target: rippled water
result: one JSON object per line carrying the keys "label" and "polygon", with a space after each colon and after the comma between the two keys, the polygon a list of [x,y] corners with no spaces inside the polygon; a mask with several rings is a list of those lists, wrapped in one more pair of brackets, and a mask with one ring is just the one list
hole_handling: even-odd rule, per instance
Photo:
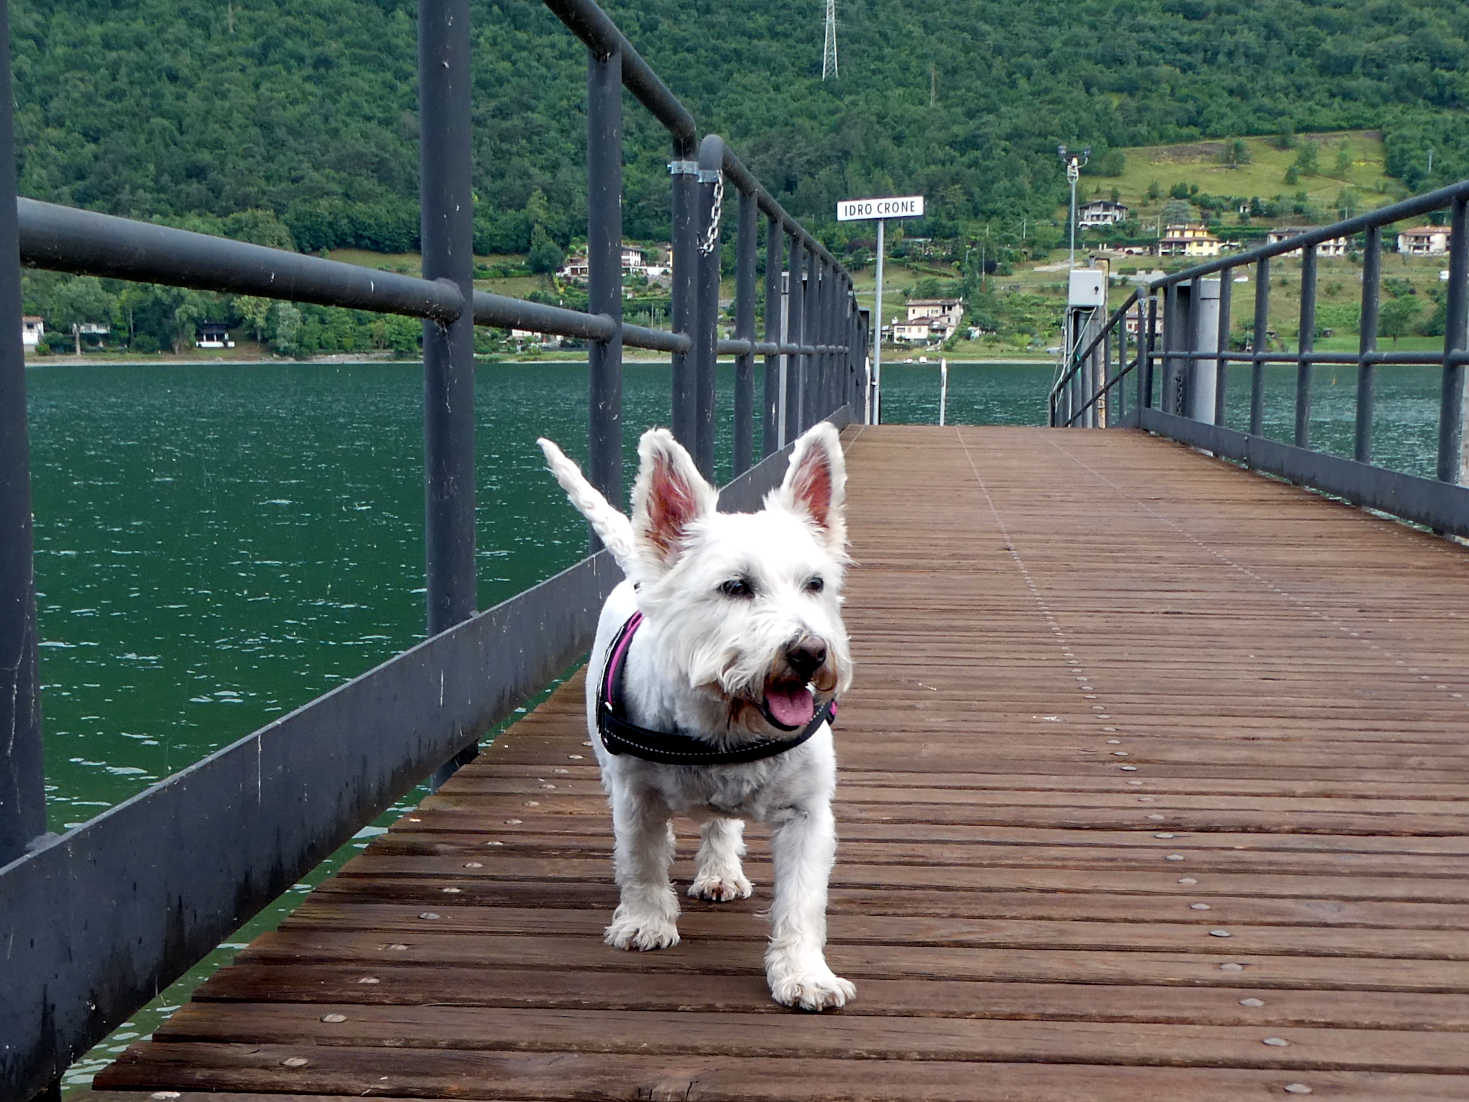
{"label": "rippled water", "polygon": [[[411,645],[422,636],[423,616],[422,372],[410,367],[381,365],[157,366],[44,366],[27,372],[50,828],[63,831]],[[549,435],[576,457],[584,456],[587,400],[584,365],[542,363],[481,367],[476,379],[478,607],[487,608],[580,558],[585,528],[544,471],[534,437]],[[1041,424],[1053,368],[1047,365],[954,365],[949,372],[948,419],[951,423]],[[1379,454],[1399,469],[1432,473],[1438,373],[1425,369],[1383,369],[1378,387]],[[66,1086],[86,1086],[95,1070],[154,1025],[253,934],[278,922],[299,895],[419,797],[410,792],[397,807],[73,1068]],[[937,364],[884,366],[884,420],[933,423],[940,399]],[[625,376],[626,478],[630,486],[638,431],[668,420],[668,368],[629,364]],[[1330,450],[1351,454],[1353,378],[1321,370],[1316,377],[1314,434]],[[1290,435],[1294,372],[1272,368],[1267,431],[1281,439]],[[730,372],[721,369],[719,479],[729,477]],[[1248,402],[1246,376],[1230,377],[1230,423],[1237,425]]]}

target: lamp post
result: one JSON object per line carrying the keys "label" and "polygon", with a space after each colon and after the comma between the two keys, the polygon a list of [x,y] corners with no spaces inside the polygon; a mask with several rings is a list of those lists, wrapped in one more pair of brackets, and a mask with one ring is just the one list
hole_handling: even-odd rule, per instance
{"label": "lamp post", "polygon": [[1070,246],[1068,269],[1074,268],[1076,225],[1077,212],[1076,207],[1076,194],[1080,168],[1088,163],[1091,150],[1087,147],[1079,153],[1071,151],[1064,144],[1057,147],[1058,157],[1065,166],[1070,189]]}

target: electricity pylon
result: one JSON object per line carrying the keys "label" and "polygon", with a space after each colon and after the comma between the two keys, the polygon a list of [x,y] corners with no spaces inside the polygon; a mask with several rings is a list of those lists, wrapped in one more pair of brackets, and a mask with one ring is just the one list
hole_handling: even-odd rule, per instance
{"label": "electricity pylon", "polygon": [[836,0],[826,0],[825,32],[822,80],[839,76],[838,69],[836,31]]}

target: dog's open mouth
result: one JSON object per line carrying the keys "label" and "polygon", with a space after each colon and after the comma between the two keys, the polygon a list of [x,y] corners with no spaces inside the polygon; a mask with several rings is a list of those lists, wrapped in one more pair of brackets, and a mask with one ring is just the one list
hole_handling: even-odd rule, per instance
{"label": "dog's open mouth", "polygon": [[811,721],[815,714],[815,700],[809,684],[785,683],[774,683],[767,686],[761,709],[766,719],[775,727],[789,731],[802,728]]}

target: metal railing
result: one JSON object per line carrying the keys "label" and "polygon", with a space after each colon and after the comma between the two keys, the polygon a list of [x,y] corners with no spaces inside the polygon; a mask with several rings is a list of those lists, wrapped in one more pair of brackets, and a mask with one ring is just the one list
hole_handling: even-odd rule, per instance
{"label": "metal railing", "polygon": [[[1243,463],[1250,467],[1446,533],[1469,537],[1469,487],[1463,486],[1465,390],[1469,340],[1469,234],[1465,233],[1468,180],[1349,219],[1162,277],[1128,299],[1062,373],[1050,395],[1050,422],[1054,427],[1086,423],[1086,413],[1115,397],[1105,421],[1112,425],[1138,427]],[[1430,351],[1382,351],[1379,347],[1384,228],[1440,211],[1448,211],[1443,347]],[[1414,365],[1441,369],[1434,478],[1388,470],[1374,462],[1377,368]],[[1355,353],[1316,351],[1318,246],[1342,240],[1360,247],[1362,264],[1358,349]],[[1351,459],[1315,450],[1311,437],[1312,372],[1324,365],[1356,368],[1353,454]],[[1296,252],[1301,258],[1298,334],[1295,350],[1270,351],[1271,261]],[[1270,363],[1296,366],[1292,440],[1290,444],[1264,436],[1264,367]],[[1232,289],[1236,273],[1252,273],[1255,292],[1248,347],[1237,351],[1230,342]],[[1249,428],[1243,432],[1224,425],[1229,364],[1250,364]],[[1135,404],[1127,410],[1121,379],[1133,375]],[[1083,389],[1084,368],[1097,371],[1097,386]],[[1128,323],[1136,329],[1135,352],[1128,358]],[[1119,354],[1114,362],[1108,349],[1115,333]]]}
{"label": "metal railing", "polygon": [[[475,614],[473,331],[475,325],[524,327],[589,340],[588,476],[611,501],[622,498],[622,348],[629,346],[672,352],[671,424],[707,476],[713,476],[715,358],[736,356],[733,483],[721,495],[721,507],[753,508],[781,473],[781,447],[823,416],[844,425],[861,401],[868,317],[857,307],[850,274],[767,193],[718,137],[696,141],[695,120],[591,0],[545,0],[588,49],[588,312],[582,313],[489,294],[472,287],[469,0],[419,0],[423,277],[417,278],[24,199],[0,205],[0,311],[16,320],[0,343],[0,727],[0,939],[5,945],[0,1021],[0,1097],[55,1095],[65,1067],[433,770],[439,780],[471,753],[477,738],[566,669],[589,645],[597,607],[619,576],[605,551],[486,612]],[[196,763],[62,836],[46,835],[23,351],[20,336],[20,263],[48,269],[407,315],[424,319],[427,641]],[[622,89],[651,111],[672,137],[671,190],[675,275],[671,332],[627,325],[621,319]],[[738,199],[734,337],[719,340],[719,222],[727,190]],[[0,194],[15,195],[8,32],[0,0]],[[761,212],[766,226],[765,334],[756,339],[756,262]],[[759,464],[755,462],[754,361],[766,358]],[[784,312],[779,270],[786,257],[790,276]]]}

